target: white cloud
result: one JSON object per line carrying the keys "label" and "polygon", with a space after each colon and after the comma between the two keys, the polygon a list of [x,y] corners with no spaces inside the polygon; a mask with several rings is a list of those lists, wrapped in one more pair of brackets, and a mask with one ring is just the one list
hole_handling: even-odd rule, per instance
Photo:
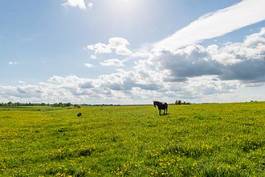
{"label": "white cloud", "polygon": [[141,61],[144,64],[141,64],[142,70],[156,70],[164,73],[164,81],[171,82],[182,82],[192,78],[210,75],[213,76],[217,76],[221,81],[236,80],[246,83],[250,83],[265,82],[265,27],[260,32],[247,36],[245,40],[241,42],[232,43],[228,43],[221,46],[213,45],[206,47],[197,44],[191,45],[171,51],[164,51],[152,54],[153,56]]}
{"label": "white cloud", "polygon": [[265,1],[261,0],[242,0],[242,1],[234,5],[227,8],[210,13],[196,20],[167,38],[162,40],[154,45],[154,50],[171,50],[173,51],[178,48],[188,45],[200,42],[200,41],[217,37],[222,36],[228,33],[255,23],[265,20],[265,13],[264,9],[265,5]]}
{"label": "white cloud", "polygon": [[[254,89],[264,87],[265,79],[265,28],[259,32],[248,36],[241,42],[233,43],[229,43],[222,45],[213,45],[206,47],[199,45],[191,45],[172,51],[157,52],[153,53],[141,52],[136,55],[140,57],[132,68],[118,69],[115,73],[102,75],[94,79],[82,78],[75,76],[59,77],[61,76],[54,76],[44,82],[33,84],[29,84],[22,82],[14,86],[8,85],[9,86],[0,85],[0,101],[42,102],[62,102],[85,103],[121,103],[125,104],[132,103],[149,103],[153,100],[173,101],[176,99],[181,99],[191,101],[200,101],[204,100],[211,101],[222,101],[227,100],[234,93],[245,88],[250,87]],[[110,65],[121,62],[124,60],[111,59],[104,62]],[[238,97],[237,101],[242,101],[247,98],[257,98],[254,93],[248,97],[246,96]],[[93,65],[87,63],[88,68]],[[260,95],[259,99],[265,98]],[[228,55],[231,60],[227,59]],[[221,97],[226,94],[226,97]]]}
{"label": "white cloud", "polygon": [[90,58],[92,59],[96,59],[98,58],[94,55],[90,55]]}
{"label": "white cloud", "polygon": [[[135,88],[147,88],[149,85],[144,85],[140,83],[134,83],[134,78],[130,78],[131,75],[128,73],[123,73],[124,75],[118,74],[106,75],[94,80],[72,76],[62,77],[58,76],[54,76],[49,79],[45,82],[41,82],[36,84],[31,84],[21,83],[13,86],[9,85],[9,86],[0,85],[0,101],[10,101],[17,102],[15,101],[26,102],[51,102],[49,103],[58,102],[86,103],[114,103],[112,102],[121,103],[128,103],[128,100],[132,100],[132,97],[139,97],[139,95],[132,95],[131,90]],[[149,86],[152,88],[152,85]]]}
{"label": "white cloud", "polygon": [[65,6],[67,6],[79,8],[84,10],[88,8],[92,8],[93,7],[93,3],[92,2],[88,2],[85,0],[64,0],[66,1],[62,4]]}
{"label": "white cloud", "polygon": [[127,39],[122,38],[118,37],[114,37],[116,38],[110,38],[109,41],[109,47],[113,50],[114,50],[117,55],[121,55],[126,56],[130,55],[132,52],[127,48],[130,44]]}
{"label": "white cloud", "polygon": [[94,65],[89,63],[85,63],[84,66],[88,68],[90,68],[94,67]]}
{"label": "white cloud", "polygon": [[237,87],[237,84],[232,81],[221,82],[217,79],[209,78],[205,77],[201,79],[193,79],[188,82],[178,83],[161,83],[158,81],[153,80],[153,78],[149,76],[144,78],[140,73],[129,71],[122,71],[109,75],[103,75],[96,79],[88,79],[75,76],[59,77],[61,76],[53,76],[45,82],[34,84],[19,84],[12,86],[11,85],[7,86],[0,85],[0,101],[39,102],[48,102],[52,103],[57,102],[88,103],[120,103],[125,104],[132,103],[150,103],[152,100],[157,99],[163,100],[186,99],[192,100],[198,98],[205,97],[205,95],[209,95],[231,91]]}
{"label": "white cloud", "polygon": [[87,46],[87,49],[93,51],[95,55],[104,54],[109,54],[114,52],[116,55],[127,56],[131,55],[132,53],[132,51],[128,49],[128,47],[130,44],[127,39],[119,37],[112,37],[114,38],[110,38],[107,44],[103,43],[99,43],[90,45]]}
{"label": "white cloud", "polygon": [[[107,43],[97,43],[86,47],[93,52],[90,58],[95,59],[101,54],[115,54],[120,56],[136,58],[134,68],[118,69],[116,73],[102,75],[94,79],[82,78],[75,76],[59,77],[61,76],[54,76],[44,82],[34,84],[20,83],[14,86],[8,86],[0,85],[0,100],[32,102],[62,102],[95,103],[150,103],[153,99],[166,100],[164,101],[178,99],[219,101],[215,98],[222,99],[220,95],[228,95],[248,86],[255,87],[264,86],[265,78],[265,29],[263,28],[260,32],[247,36],[243,42],[231,43],[220,45],[212,45],[205,47],[195,43],[203,40],[219,36],[264,19],[263,5],[265,3],[257,0],[244,0],[237,4],[228,8],[212,13],[197,20],[168,38],[154,45],[155,47],[153,51],[146,50],[133,52],[128,48],[129,44],[128,40],[121,38],[110,38]],[[122,66],[125,60],[110,59],[99,63],[105,66]],[[72,0],[70,5],[75,7],[84,8],[81,1],[81,5]],[[93,65],[89,63],[83,64],[90,69]],[[167,49],[161,52],[160,49]]]}
{"label": "white cloud", "polygon": [[9,61],[8,64],[11,65],[17,65],[19,63],[16,61]]}
{"label": "white cloud", "polygon": [[229,65],[239,63],[243,61],[250,60],[261,60],[265,58],[265,28],[262,28],[260,32],[247,36],[245,40],[243,42],[231,43],[226,44],[223,46],[219,47],[215,45],[208,46],[207,51],[212,55],[213,59],[223,64]]}
{"label": "white cloud", "polygon": [[87,5],[88,8],[91,8],[95,5],[91,2],[88,2]]}
{"label": "white cloud", "polygon": [[111,48],[109,47],[110,46],[103,43],[99,43],[92,45],[88,45],[87,48],[89,50],[94,51],[94,53],[95,55],[100,54],[107,54],[112,52]]}
{"label": "white cloud", "polygon": [[109,66],[116,67],[120,67],[124,66],[123,63],[124,62],[118,59],[107,59],[109,60],[105,60],[99,64],[103,65],[101,66]]}

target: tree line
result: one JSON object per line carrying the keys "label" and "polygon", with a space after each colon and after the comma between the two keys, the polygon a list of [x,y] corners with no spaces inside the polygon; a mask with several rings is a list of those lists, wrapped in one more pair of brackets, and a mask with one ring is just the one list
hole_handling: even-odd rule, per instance
{"label": "tree line", "polygon": [[[122,105],[116,104],[92,104],[75,104],[69,103],[71,102],[65,103],[60,102],[58,103],[29,103],[13,102],[9,101],[11,102],[4,103],[0,103],[0,107],[12,107],[35,106],[43,106],[60,107],[75,107],[80,108],[82,106],[120,106]],[[175,103],[175,105],[190,105],[191,103],[181,100],[176,100]]]}
{"label": "tree line", "polygon": [[27,103],[13,102],[9,101],[11,102],[4,103],[0,103],[0,107],[13,107],[28,106],[45,106],[60,107],[80,107],[80,105],[69,103],[61,103],[63,102],[57,103],[51,103],[53,104],[49,103]]}
{"label": "tree line", "polygon": [[175,105],[190,105],[191,103],[180,100],[176,100],[175,103]]}

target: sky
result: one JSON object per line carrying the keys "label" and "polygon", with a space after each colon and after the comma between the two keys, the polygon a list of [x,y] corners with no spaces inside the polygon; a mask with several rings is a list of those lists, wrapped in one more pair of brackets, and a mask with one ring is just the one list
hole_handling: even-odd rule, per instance
{"label": "sky", "polygon": [[172,102],[176,100],[183,100],[196,103],[207,102],[241,102],[253,100],[265,100],[265,10],[265,1],[257,0],[224,0],[220,1],[204,0],[79,0],[47,0],[43,1],[29,0],[25,1],[11,0],[1,0],[0,5],[0,102],[44,102],[48,103],[65,102],[95,104],[145,104],[157,100]]}

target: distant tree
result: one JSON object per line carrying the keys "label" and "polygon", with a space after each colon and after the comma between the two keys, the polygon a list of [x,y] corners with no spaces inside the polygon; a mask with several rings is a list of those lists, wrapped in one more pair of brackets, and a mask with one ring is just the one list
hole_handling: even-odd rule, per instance
{"label": "distant tree", "polygon": [[10,100],[7,104],[8,106],[12,106],[12,102]]}
{"label": "distant tree", "polygon": [[191,103],[185,101],[177,100],[175,102],[176,105],[190,105]]}
{"label": "distant tree", "polygon": [[69,107],[73,105],[70,103],[65,103],[64,105],[65,107]]}
{"label": "distant tree", "polygon": [[181,105],[182,101],[181,103],[181,100],[176,100],[175,104],[177,105]]}
{"label": "distant tree", "polygon": [[81,106],[76,104],[73,106],[76,108],[81,108]]}

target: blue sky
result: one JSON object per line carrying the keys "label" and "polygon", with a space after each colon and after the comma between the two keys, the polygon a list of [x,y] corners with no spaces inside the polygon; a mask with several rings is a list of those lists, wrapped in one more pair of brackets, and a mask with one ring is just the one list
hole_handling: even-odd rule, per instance
{"label": "blue sky", "polygon": [[[204,0],[165,0],[161,1],[155,0],[51,0],[41,1],[29,0],[25,2],[12,0],[2,0],[0,4],[0,101],[49,102],[68,101],[80,103],[125,103],[129,101],[135,103],[144,103],[156,99],[171,101],[178,98],[196,102],[215,101],[241,101],[253,99],[265,99],[262,89],[264,88],[265,70],[263,73],[265,51],[262,46],[265,38],[262,30],[265,25],[265,15],[258,0],[224,0],[220,1]],[[245,65],[252,67],[249,72],[243,73]],[[231,95],[237,95],[237,99],[232,99]],[[155,71],[161,75],[156,77]],[[227,48],[234,48],[233,52]],[[201,63],[196,67],[194,63]],[[206,84],[208,88],[203,88]],[[256,41],[250,44],[252,40]],[[252,93],[249,89],[256,93]]]}

